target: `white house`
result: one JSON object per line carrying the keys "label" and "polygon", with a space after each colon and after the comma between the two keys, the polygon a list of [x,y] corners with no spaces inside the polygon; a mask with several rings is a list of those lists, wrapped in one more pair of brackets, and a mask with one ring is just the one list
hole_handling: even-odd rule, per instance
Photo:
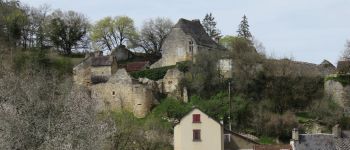
{"label": "white house", "polygon": [[195,108],[181,119],[179,123],[175,126],[174,131],[174,149],[177,150],[224,150],[224,140],[223,127],[220,123],[216,121],[200,110]]}

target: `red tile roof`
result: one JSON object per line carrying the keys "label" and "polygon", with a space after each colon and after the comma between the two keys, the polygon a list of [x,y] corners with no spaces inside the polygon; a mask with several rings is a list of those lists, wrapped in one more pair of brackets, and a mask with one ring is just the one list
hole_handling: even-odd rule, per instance
{"label": "red tile roof", "polygon": [[147,61],[142,61],[140,62],[132,62],[127,64],[126,67],[126,71],[128,72],[132,72],[144,70],[149,64],[149,62]]}
{"label": "red tile roof", "polygon": [[252,149],[257,150],[292,150],[292,146],[288,144],[284,145],[254,145],[254,148]]}

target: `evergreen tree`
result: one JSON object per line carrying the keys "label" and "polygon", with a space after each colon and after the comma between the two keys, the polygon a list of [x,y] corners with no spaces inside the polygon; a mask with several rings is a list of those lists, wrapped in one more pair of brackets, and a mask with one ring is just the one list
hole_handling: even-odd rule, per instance
{"label": "evergreen tree", "polygon": [[249,30],[249,26],[247,17],[244,15],[241,22],[239,26],[239,28],[237,32],[238,32],[238,37],[242,37],[246,39],[251,40],[252,38],[252,36]]}
{"label": "evergreen tree", "polygon": [[214,17],[213,17],[212,13],[208,13],[210,14],[206,14],[204,19],[202,20],[202,24],[204,28],[208,35],[212,38],[214,38],[220,35],[220,31],[216,28],[217,22],[216,22]]}

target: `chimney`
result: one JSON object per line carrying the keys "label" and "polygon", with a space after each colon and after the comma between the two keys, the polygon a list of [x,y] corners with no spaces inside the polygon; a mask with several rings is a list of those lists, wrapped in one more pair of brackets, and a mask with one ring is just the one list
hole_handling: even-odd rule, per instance
{"label": "chimney", "polygon": [[298,128],[294,128],[292,132],[292,140],[295,141],[299,141],[299,133]]}
{"label": "chimney", "polygon": [[339,124],[335,125],[332,129],[332,133],[335,138],[341,138],[341,127],[340,129]]}
{"label": "chimney", "polygon": [[221,118],[220,123],[222,125],[224,125],[224,122]]}
{"label": "chimney", "polygon": [[216,36],[215,38],[214,36],[214,40],[216,43],[220,43],[219,42],[221,38],[220,36]]}
{"label": "chimney", "polygon": [[103,56],[103,51],[95,51],[94,54],[95,57]]}
{"label": "chimney", "polygon": [[198,19],[193,19],[192,22],[199,23],[200,25],[200,20]]}

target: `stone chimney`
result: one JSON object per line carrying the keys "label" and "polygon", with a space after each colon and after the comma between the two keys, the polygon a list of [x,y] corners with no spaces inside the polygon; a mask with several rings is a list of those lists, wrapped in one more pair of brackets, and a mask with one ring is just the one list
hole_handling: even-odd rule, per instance
{"label": "stone chimney", "polygon": [[298,128],[294,128],[292,132],[292,140],[295,141],[299,141],[299,132]]}
{"label": "stone chimney", "polygon": [[217,43],[221,42],[220,41],[220,37],[218,36],[214,38],[214,41]]}
{"label": "stone chimney", "polygon": [[220,121],[221,126],[222,125],[224,125],[224,122],[222,118]]}
{"label": "stone chimney", "polygon": [[340,129],[339,124],[335,125],[332,129],[332,133],[335,138],[341,138],[341,127]]}
{"label": "stone chimney", "polygon": [[103,55],[103,51],[94,51],[96,52],[92,52],[94,53],[94,57],[104,56]]}

